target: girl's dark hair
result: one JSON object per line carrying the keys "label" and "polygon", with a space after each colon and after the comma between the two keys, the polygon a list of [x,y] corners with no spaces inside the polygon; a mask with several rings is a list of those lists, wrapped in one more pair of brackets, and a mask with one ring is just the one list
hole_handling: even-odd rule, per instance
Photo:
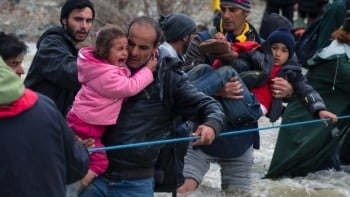
{"label": "girl's dark hair", "polygon": [[109,50],[112,46],[112,41],[115,39],[123,37],[126,37],[126,35],[124,31],[120,28],[115,26],[108,25],[99,30],[97,33],[95,45],[95,49],[94,49],[93,53],[96,58],[105,59],[108,57]]}
{"label": "girl's dark hair", "polygon": [[164,40],[164,35],[162,30],[158,22],[153,19],[153,18],[146,16],[140,16],[142,17],[137,17],[133,19],[130,23],[128,27],[128,35],[130,30],[130,29],[132,25],[137,24],[147,24],[151,26],[152,26],[156,33],[156,38],[153,43],[155,47],[158,43],[162,43]]}
{"label": "girl's dark hair", "polygon": [[0,32],[0,56],[5,60],[9,59],[10,58],[14,58],[22,54],[26,54],[28,50],[28,46],[16,36],[12,34],[7,34],[3,32]]}

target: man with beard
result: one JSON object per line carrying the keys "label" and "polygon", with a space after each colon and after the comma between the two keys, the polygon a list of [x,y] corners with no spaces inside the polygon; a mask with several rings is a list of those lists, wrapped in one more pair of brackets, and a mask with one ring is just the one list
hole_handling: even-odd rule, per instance
{"label": "man with beard", "polygon": [[[107,128],[102,140],[105,146],[111,146],[168,139],[170,134],[173,130],[173,117],[182,116],[198,124],[193,133],[194,136],[201,136],[192,143],[193,146],[210,144],[222,129],[224,119],[224,115],[220,104],[209,96],[202,93],[189,82],[185,74],[180,70],[182,63],[179,59],[169,56],[163,56],[164,50],[157,50],[161,42],[162,32],[158,24],[153,18],[142,16],[134,19],[130,24],[128,30],[128,44],[129,56],[127,62],[128,66],[133,73],[137,72],[155,53],[159,52],[157,68],[154,74],[155,80],[140,93],[127,99],[123,104],[118,119],[118,123]],[[132,148],[107,151],[109,165],[105,173],[95,178],[89,185],[80,195],[81,197],[94,196],[130,196],[135,197],[154,196],[154,182],[155,166],[160,150],[165,144],[158,144]]]}
{"label": "man with beard", "polygon": [[77,45],[85,40],[88,35],[94,19],[95,13],[93,3],[88,0],[67,0],[61,10],[60,23],[61,21],[62,26],[53,27],[44,32],[37,42],[37,51],[34,57],[27,76],[24,82],[26,87],[50,97],[55,103],[63,116],[65,116],[74,99],[75,95],[81,86],[78,80],[77,73],[77,61],[76,63],[78,49]]}
{"label": "man with beard", "polygon": [[183,61],[185,60],[184,54],[186,51],[191,40],[192,36],[194,36],[196,32],[196,26],[195,22],[191,17],[181,13],[175,13],[165,16],[161,16],[159,20],[160,27],[161,27],[164,33],[164,38],[165,42],[160,45],[160,50],[164,50],[168,52],[168,54],[166,53],[163,55],[168,55],[172,57],[176,57]]}
{"label": "man with beard", "polygon": [[[192,192],[202,183],[204,177],[208,171],[211,163],[215,162],[219,163],[221,176],[221,188],[228,196],[249,196],[252,188],[251,183],[252,171],[254,163],[254,149],[259,149],[259,132],[255,132],[243,133],[217,138],[209,146],[201,146],[194,148],[190,145],[185,156],[183,174],[185,178],[184,184],[177,189],[177,192],[182,194]],[[206,32],[201,32],[193,38],[187,49],[185,62],[183,66],[188,75],[193,75],[197,74],[201,76],[197,69],[204,64],[212,65],[215,68],[217,62],[222,65],[232,65],[236,61],[237,53],[241,56],[243,52],[249,53],[253,45],[247,47],[251,42],[261,44],[260,37],[256,30],[247,20],[251,10],[252,0],[220,0],[220,5],[221,19],[217,26]],[[250,94],[244,95],[243,83],[240,82],[238,77],[231,77],[228,82],[225,80],[224,86],[212,96],[220,102],[223,106],[226,117],[223,132],[250,129],[258,129],[258,116],[243,118],[236,118],[232,116],[234,113],[228,113],[230,109],[234,109],[238,112],[244,112],[239,108],[235,108],[224,105],[229,98],[231,102],[249,98],[250,102],[245,102],[250,109],[246,114],[256,114],[256,101]],[[242,50],[235,49],[223,54],[211,53],[206,53],[200,49],[200,44],[210,39],[222,39],[218,37],[223,37],[225,42],[230,42],[229,45],[237,46],[241,45],[246,47]],[[284,78],[276,77],[270,85],[270,89],[274,92],[273,98],[284,98],[294,92],[291,86]],[[249,85],[246,79],[247,75],[242,80],[248,88],[253,88],[260,84],[258,79],[252,77],[261,76],[261,73],[251,72],[248,77],[252,79]],[[208,87],[213,84],[213,78],[208,77],[203,80],[201,85]],[[268,65],[269,58],[264,58],[264,61],[255,61],[260,65]]]}

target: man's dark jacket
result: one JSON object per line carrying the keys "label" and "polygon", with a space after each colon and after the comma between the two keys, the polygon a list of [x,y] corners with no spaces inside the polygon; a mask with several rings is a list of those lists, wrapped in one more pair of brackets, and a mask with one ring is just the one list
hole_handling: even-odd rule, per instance
{"label": "man's dark jacket", "polygon": [[9,116],[3,115],[7,111],[11,111],[10,108],[14,108],[14,106],[0,106],[0,147],[1,151],[0,164],[0,196],[13,197],[30,197],[34,196],[39,197],[65,197],[66,185],[82,179],[88,171],[89,165],[89,156],[86,148],[76,142],[74,134],[68,126],[52,100],[43,95],[39,95],[38,99],[33,106],[24,111],[20,110],[32,100],[24,100],[20,106],[12,111],[16,113]]}
{"label": "man's dark jacket", "polygon": [[[160,59],[156,73],[154,82],[147,87],[141,92],[133,97],[129,97],[122,107],[117,124],[109,127],[106,131],[103,138],[103,142],[105,146],[119,145],[167,139],[171,131],[173,131],[173,118],[181,115],[195,122],[211,126],[216,132],[220,132],[223,126],[224,114],[220,104],[210,97],[197,90],[188,80],[186,76],[180,69],[182,62],[175,58],[166,57]],[[134,148],[111,151],[107,151],[109,162],[109,166],[104,176],[116,181],[118,178],[129,179],[141,179],[153,177],[154,173],[154,166],[161,148],[164,144],[159,145],[148,145]]]}
{"label": "man's dark jacket", "polygon": [[77,54],[78,50],[74,45],[72,40],[63,28],[58,26],[47,30],[39,39],[37,43],[37,51],[34,57],[26,78],[24,82],[26,87],[43,94],[54,100],[62,115],[65,115],[72,104],[75,96],[81,86],[78,80],[77,73]]}

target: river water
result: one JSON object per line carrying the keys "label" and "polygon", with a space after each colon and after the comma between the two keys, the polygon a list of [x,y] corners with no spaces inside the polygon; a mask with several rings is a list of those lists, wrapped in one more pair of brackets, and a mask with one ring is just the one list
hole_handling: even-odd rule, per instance
{"label": "river water", "polygon": [[[259,121],[259,127],[263,129],[260,130],[261,142],[260,150],[254,150],[254,157],[255,163],[253,171],[252,191],[251,196],[254,197],[346,197],[350,196],[350,178],[349,173],[342,171],[338,171],[328,170],[311,173],[307,177],[289,178],[283,178],[278,180],[262,179],[262,178],[267,171],[272,157],[278,132],[278,127],[280,120],[272,126],[268,119],[263,117]],[[182,196],[191,197],[222,197],[233,196],[220,191],[221,178],[220,180],[220,169],[217,164],[213,163],[210,169],[199,188],[195,192]],[[170,197],[170,194],[157,194],[158,197]],[[343,169],[349,170],[349,166],[343,166]],[[265,129],[272,127],[275,129]]]}
{"label": "river water", "polygon": [[[259,127],[264,129],[260,130],[261,142],[260,150],[254,150],[255,163],[252,176],[253,176],[252,188],[253,188],[251,196],[254,197],[350,197],[350,175],[349,177],[350,166],[342,166],[345,171],[340,171],[338,172],[330,170],[311,173],[307,177],[289,178],[283,178],[278,180],[262,179],[268,168],[272,157],[278,132],[278,128],[270,129],[265,129],[273,125],[265,118],[264,117],[259,120]],[[183,195],[187,197],[226,197],[230,195],[220,191],[221,180],[220,175],[220,170],[217,164],[213,163],[209,171],[205,177],[202,183],[196,191],[190,194]],[[254,24],[259,28],[259,22],[261,18],[263,7],[259,5],[254,7],[253,3],[253,10],[249,19]],[[27,71],[31,61],[35,52],[35,43],[27,43],[30,49],[29,53],[26,55],[24,63],[25,70]],[[172,195],[165,193],[156,193],[155,196],[160,197],[169,197]],[[274,125],[278,127],[279,121]],[[260,0],[256,0],[255,2],[260,2]]]}

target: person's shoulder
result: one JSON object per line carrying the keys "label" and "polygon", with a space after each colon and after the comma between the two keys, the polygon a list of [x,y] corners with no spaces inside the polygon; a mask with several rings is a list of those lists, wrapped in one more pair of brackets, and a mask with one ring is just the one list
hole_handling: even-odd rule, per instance
{"label": "person's shoulder", "polygon": [[71,42],[71,39],[69,39],[69,35],[67,33],[63,28],[64,27],[59,26],[55,26],[46,30],[39,38],[37,42],[37,46],[39,46],[39,44],[45,40],[46,41],[50,41],[55,40]]}
{"label": "person's shoulder", "polygon": [[[160,51],[160,54],[158,59],[158,63],[159,69],[156,69],[162,73],[166,72],[170,72],[181,73],[182,75],[182,68],[183,62],[180,58],[169,55],[169,52],[163,49],[163,50]],[[173,77],[172,73],[170,76]]]}
{"label": "person's shoulder", "polygon": [[[159,54],[159,58],[161,59],[169,56],[176,56],[176,52],[174,48],[173,50],[173,48],[169,43],[165,42],[161,44],[158,49]],[[175,55],[174,52],[174,50],[175,51]]]}
{"label": "person's shoulder", "polygon": [[36,92],[38,95],[38,99],[37,103],[40,105],[45,105],[49,110],[49,108],[53,110],[58,110],[53,100],[45,95],[40,93]]}
{"label": "person's shoulder", "polygon": [[280,27],[284,27],[289,30],[291,31],[293,24],[285,17],[279,14],[275,13],[270,13],[272,14],[265,14],[264,13],[259,31],[259,33],[261,38],[266,40],[269,34],[273,31]]}
{"label": "person's shoulder", "polygon": [[[161,56],[161,58],[159,58],[160,62],[160,64],[162,64],[163,69],[164,67],[165,66],[171,68],[172,68],[177,65],[182,65],[183,62],[177,57],[175,57],[168,55],[164,55],[166,56]],[[166,51],[163,52],[167,53]]]}
{"label": "person's shoulder", "polygon": [[48,36],[56,35],[63,36],[66,34],[64,29],[62,28],[64,27],[58,26],[54,26],[52,27],[51,27],[45,30],[43,34],[40,36],[39,40],[47,37]]}

